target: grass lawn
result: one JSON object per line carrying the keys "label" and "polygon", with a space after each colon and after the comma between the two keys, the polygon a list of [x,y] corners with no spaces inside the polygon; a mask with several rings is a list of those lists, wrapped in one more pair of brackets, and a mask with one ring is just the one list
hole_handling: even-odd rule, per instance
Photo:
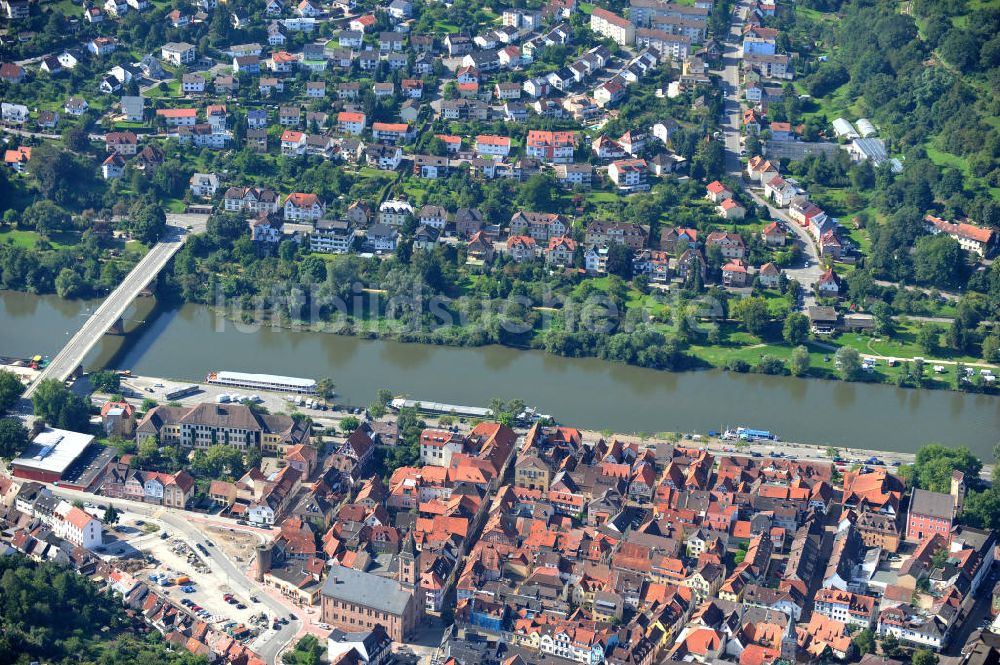
{"label": "grass lawn", "polygon": [[[838,117],[844,117],[850,119],[856,119],[863,116],[860,106],[859,99],[851,99],[848,95],[849,84],[845,84],[822,98],[813,98],[804,101],[802,115],[803,119],[823,114],[831,122]],[[804,84],[798,81],[795,85],[797,91],[801,94],[807,94]]]}
{"label": "grass lawn", "polygon": [[434,23],[434,27],[437,31],[451,34],[455,34],[459,32],[459,26],[443,21],[437,21]]}
{"label": "grass lawn", "polygon": [[[712,346],[695,344],[690,346],[688,352],[707,363],[717,367],[725,367],[727,363],[733,360],[742,360],[752,365],[759,361],[762,355],[772,356],[786,361],[790,359],[794,347],[783,343],[765,342],[761,339],[739,329],[734,322],[725,322],[720,327],[721,339],[720,343]],[[811,376],[832,377],[834,373],[832,358],[834,352],[815,342],[805,343],[810,353]],[[831,358],[830,362],[824,359]]]}
{"label": "grass lawn", "polygon": [[[33,249],[42,238],[37,232],[25,230],[10,229],[5,231],[0,232],[0,243],[9,243],[22,248]],[[67,249],[75,245],[79,240],[79,236],[71,233],[58,234],[49,239],[49,243],[53,249],[60,250]]]}
{"label": "grass lawn", "polygon": [[186,205],[182,199],[166,199],[164,202],[164,206],[167,212],[174,213],[182,213],[186,210]]}
{"label": "grass lawn", "polygon": [[[968,160],[964,158],[941,150],[936,147],[932,141],[928,141],[925,146],[928,157],[932,162],[940,166],[949,166],[957,169],[962,173],[964,178],[968,181],[982,182],[981,179],[977,178],[971,174]],[[1000,187],[990,187],[988,189],[992,197],[997,200],[1000,200]]]}
{"label": "grass lawn", "polygon": [[[975,356],[956,354],[945,348],[940,348],[933,354],[927,354],[917,342],[917,332],[920,328],[920,323],[909,321],[897,322],[896,331],[892,338],[864,335],[856,333],[847,333],[839,335],[835,340],[839,345],[853,347],[861,353],[902,358],[925,357],[929,363],[932,358],[966,362],[978,362],[982,360]],[[943,332],[945,327],[941,324],[935,324]]]}
{"label": "grass lawn", "polygon": [[392,179],[393,173],[380,170],[366,166],[361,168],[358,172],[358,176],[365,178]]}
{"label": "grass lawn", "polygon": [[177,97],[181,96],[181,80],[174,79],[166,82],[167,90],[163,91],[160,87],[162,83],[154,86],[142,94],[149,98],[156,98]]}
{"label": "grass lawn", "polygon": [[593,190],[587,194],[586,201],[596,206],[600,206],[601,204],[614,203],[621,200],[619,195],[615,192]]}
{"label": "grass lawn", "polygon": [[582,2],[578,3],[578,7],[581,12],[586,15],[590,15],[593,11],[595,7],[594,3]]}
{"label": "grass lawn", "polygon": [[426,196],[426,190],[422,188],[417,184],[412,181],[405,181],[402,185],[402,189],[411,200],[416,204],[422,205],[424,203]]}

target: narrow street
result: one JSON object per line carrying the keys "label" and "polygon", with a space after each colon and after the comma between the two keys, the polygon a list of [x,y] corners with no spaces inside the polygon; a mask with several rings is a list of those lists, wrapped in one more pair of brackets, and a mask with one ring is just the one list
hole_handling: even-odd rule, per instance
{"label": "narrow street", "polygon": [[746,194],[760,207],[766,207],[771,217],[796,236],[796,240],[802,254],[798,264],[783,269],[788,278],[798,281],[803,287],[803,309],[815,305],[816,301],[812,286],[823,272],[822,265],[816,246],[807,230],[791,219],[785,211],[770,205],[758,194],[750,189],[744,181],[741,159],[741,133],[743,106],[741,102],[740,87],[741,38],[745,16],[751,4],[745,0],[741,0],[736,4],[728,37],[723,43],[724,51],[722,70],[716,72],[721,75],[725,101],[724,121],[721,125],[726,148],[726,171],[735,180],[741,183]]}

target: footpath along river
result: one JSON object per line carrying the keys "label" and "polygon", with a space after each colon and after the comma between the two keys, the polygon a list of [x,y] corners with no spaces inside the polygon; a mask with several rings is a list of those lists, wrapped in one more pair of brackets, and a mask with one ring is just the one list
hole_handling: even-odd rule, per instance
{"label": "footpath along river", "polygon": [[[369,402],[380,387],[421,400],[486,406],[492,398],[519,398],[568,425],[615,432],[705,431],[741,425],[774,431],[784,440],[913,453],[929,441],[968,446],[986,462],[991,461],[993,445],[1000,440],[1000,397],[941,391],[904,390],[889,386],[726,373],[722,371],[666,373],[592,359],[564,358],[502,347],[460,348],[366,340],[329,334],[264,328],[252,333],[238,331],[231,321],[220,322],[209,308],[196,305],[155,309],[147,298],[133,307],[125,328],[139,327],[125,337],[106,336],[87,359],[87,369],[109,366],[150,376],[199,381],[211,370],[223,369],[333,379],[341,400],[355,405]],[[0,291],[0,355],[22,357],[38,354],[55,355],[97,304],[93,301],[66,301],[56,297]]]}

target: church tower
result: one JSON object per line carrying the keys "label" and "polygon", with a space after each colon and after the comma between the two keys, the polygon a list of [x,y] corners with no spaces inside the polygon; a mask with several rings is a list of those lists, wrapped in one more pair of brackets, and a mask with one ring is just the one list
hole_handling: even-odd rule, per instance
{"label": "church tower", "polygon": [[417,555],[412,530],[407,536],[405,541],[398,556],[399,568],[398,572],[399,578],[399,583],[406,589],[412,591],[416,589],[418,576],[417,569]]}

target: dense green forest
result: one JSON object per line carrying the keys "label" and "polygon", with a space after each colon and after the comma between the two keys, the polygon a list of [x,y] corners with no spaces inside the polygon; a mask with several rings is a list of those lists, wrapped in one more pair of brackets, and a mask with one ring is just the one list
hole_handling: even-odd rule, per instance
{"label": "dense green forest", "polygon": [[111,601],[93,582],[56,563],[37,563],[17,555],[0,557],[0,663],[26,665],[32,661],[102,665],[197,665],[206,661],[185,652],[177,653],[168,650],[158,633],[142,634],[126,619],[122,605]]}

